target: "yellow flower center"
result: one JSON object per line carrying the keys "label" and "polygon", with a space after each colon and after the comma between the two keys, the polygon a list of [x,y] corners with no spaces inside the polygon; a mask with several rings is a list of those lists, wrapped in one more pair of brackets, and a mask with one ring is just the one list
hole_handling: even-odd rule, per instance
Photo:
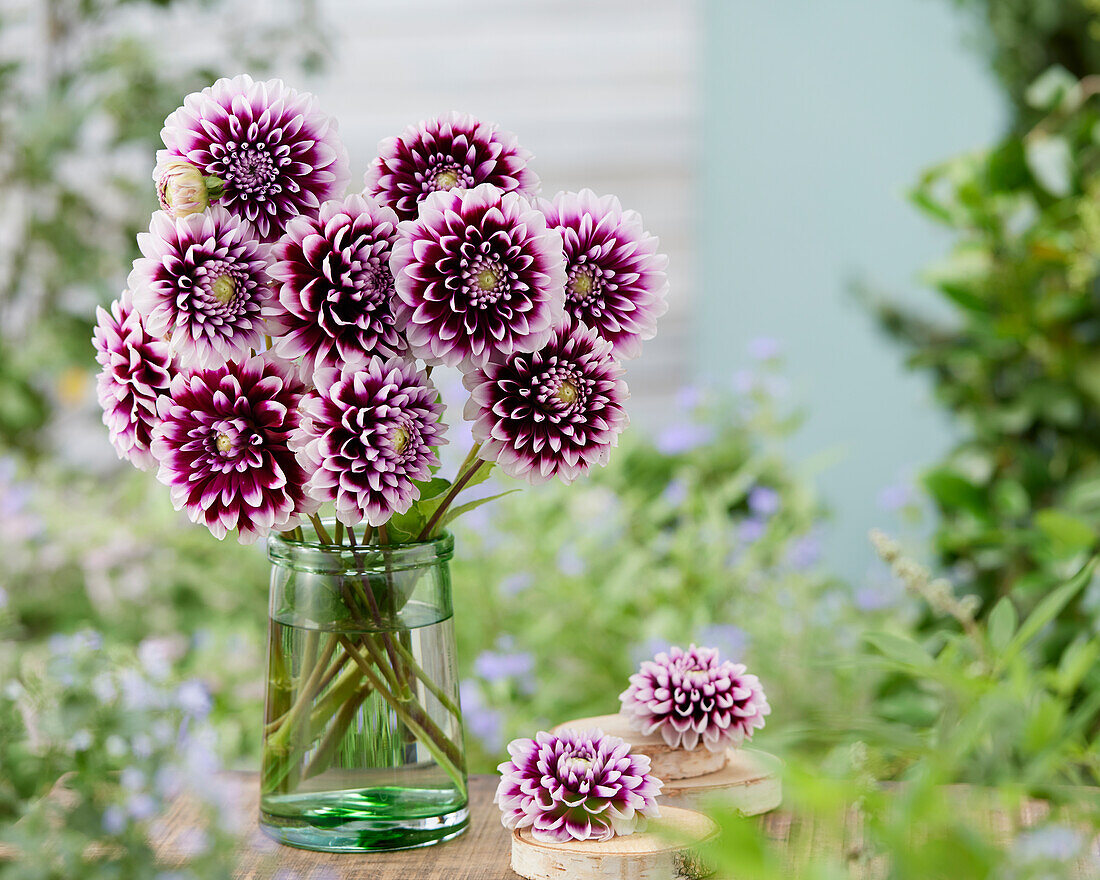
{"label": "yellow flower center", "polygon": [[570,281],[570,291],[578,297],[582,299],[588,295],[593,290],[593,279],[591,273],[587,271],[582,271],[576,273]]}
{"label": "yellow flower center", "polygon": [[490,291],[495,288],[499,280],[498,274],[492,269],[486,268],[479,272],[476,277],[476,282],[479,288],[484,291]]}
{"label": "yellow flower center", "polygon": [[391,443],[394,449],[398,453],[402,453],[408,444],[409,438],[408,432],[405,428],[399,427],[394,430],[391,439]]}
{"label": "yellow flower center", "polygon": [[436,175],[435,180],[436,186],[442,190],[448,190],[454,187],[458,184],[459,180],[457,172],[453,170],[445,170]]}
{"label": "yellow flower center", "polygon": [[218,301],[226,305],[233,297],[235,290],[235,281],[230,275],[220,275],[211,285],[211,290]]}
{"label": "yellow flower center", "polygon": [[233,448],[233,442],[229,435],[223,432],[219,432],[216,437],[216,447],[221,454],[225,455],[231,452]]}
{"label": "yellow flower center", "polygon": [[579,395],[576,386],[570,382],[563,382],[556,391],[556,397],[564,404],[568,406],[574,404],[577,400]]}

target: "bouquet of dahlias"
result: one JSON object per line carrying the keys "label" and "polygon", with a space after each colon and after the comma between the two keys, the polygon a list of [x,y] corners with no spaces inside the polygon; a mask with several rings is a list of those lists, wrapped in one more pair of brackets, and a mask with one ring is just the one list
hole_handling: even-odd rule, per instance
{"label": "bouquet of dahlias", "polygon": [[[117,454],[156,475],[169,489],[174,506],[221,538],[234,531],[243,544],[273,532],[300,541],[311,526],[319,544],[377,549],[431,539],[458,513],[475,505],[454,503],[462,491],[484,480],[492,468],[533,483],[556,477],[568,482],[607,459],[627,421],[622,359],[636,356],[666,307],[666,259],[636,213],[584,189],[541,200],[529,153],[509,133],[456,112],[414,126],[382,142],[361,191],[346,196],[350,163],[334,122],[308,93],[238,75],[191,95],[166,119],[154,174],[159,200],[122,296],[99,314],[94,341],[101,366],[97,391]],[[451,480],[436,475],[448,428],[431,372],[440,365],[459,368],[470,396],[461,415],[472,423],[474,445]]]}

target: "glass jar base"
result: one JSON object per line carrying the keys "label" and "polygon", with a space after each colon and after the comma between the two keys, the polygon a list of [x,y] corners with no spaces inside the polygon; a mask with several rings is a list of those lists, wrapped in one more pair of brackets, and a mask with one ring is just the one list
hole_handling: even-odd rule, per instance
{"label": "glass jar base", "polygon": [[[327,852],[378,852],[426,847],[453,839],[465,831],[469,823],[469,812],[465,805],[430,815],[386,815],[383,811],[354,809],[344,800],[334,803],[333,793],[315,795],[299,795],[293,798],[293,809],[283,813],[284,808],[292,805],[282,802],[279,812],[260,809],[260,827],[265,835],[280,843],[302,849]],[[383,801],[392,799],[392,792],[365,790],[357,793],[356,800]]]}

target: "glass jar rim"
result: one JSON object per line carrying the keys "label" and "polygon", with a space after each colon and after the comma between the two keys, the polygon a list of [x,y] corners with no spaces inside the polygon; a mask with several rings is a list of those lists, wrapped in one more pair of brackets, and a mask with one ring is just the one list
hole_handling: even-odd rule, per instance
{"label": "glass jar rim", "polygon": [[[446,530],[426,540],[385,545],[353,546],[347,543],[336,545],[322,543],[319,539],[292,539],[272,531],[267,540],[267,553],[269,561],[298,569],[318,572],[392,570],[419,568],[449,560],[453,557],[454,535]],[[331,534],[336,521],[331,520],[322,521]]]}

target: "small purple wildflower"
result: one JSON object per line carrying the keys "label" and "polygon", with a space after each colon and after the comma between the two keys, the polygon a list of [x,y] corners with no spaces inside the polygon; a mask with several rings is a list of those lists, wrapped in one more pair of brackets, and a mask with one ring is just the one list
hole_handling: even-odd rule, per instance
{"label": "small purple wildflower", "polygon": [[686,483],[683,479],[677,478],[673,478],[666,486],[662,493],[661,498],[665,503],[674,508],[680,508],[688,498],[688,488]]}
{"label": "small purple wildflower", "polygon": [[[749,635],[741,628],[732,624],[711,624],[702,628],[698,633],[700,643],[712,646],[719,651],[721,655],[731,660],[742,656],[749,642]],[[667,651],[667,647],[660,650]]]}
{"label": "small purple wildflower", "polygon": [[713,439],[714,432],[711,426],[688,423],[676,423],[668,426],[657,435],[656,444],[658,451],[665,455],[677,455],[689,452],[708,443]]}
{"label": "small purple wildflower", "polygon": [[758,517],[768,517],[775,514],[780,509],[781,499],[779,493],[773,488],[765,486],[756,486],[750,491],[747,501],[749,510]]}
{"label": "small purple wildflower", "polygon": [[476,681],[466,679],[460,683],[460,701],[463,712],[463,720],[465,731],[479,741],[485,750],[492,753],[499,752],[503,745],[503,730],[504,722],[502,713],[487,704]]}
{"label": "small purple wildflower", "polygon": [[782,348],[781,344],[777,339],[770,337],[758,337],[749,341],[748,346],[749,356],[753,359],[759,361],[767,361],[777,359],[782,354]]}
{"label": "small purple wildflower", "polygon": [[744,544],[751,544],[761,539],[767,531],[766,523],[756,518],[750,518],[741,522],[738,528],[738,538]]}

